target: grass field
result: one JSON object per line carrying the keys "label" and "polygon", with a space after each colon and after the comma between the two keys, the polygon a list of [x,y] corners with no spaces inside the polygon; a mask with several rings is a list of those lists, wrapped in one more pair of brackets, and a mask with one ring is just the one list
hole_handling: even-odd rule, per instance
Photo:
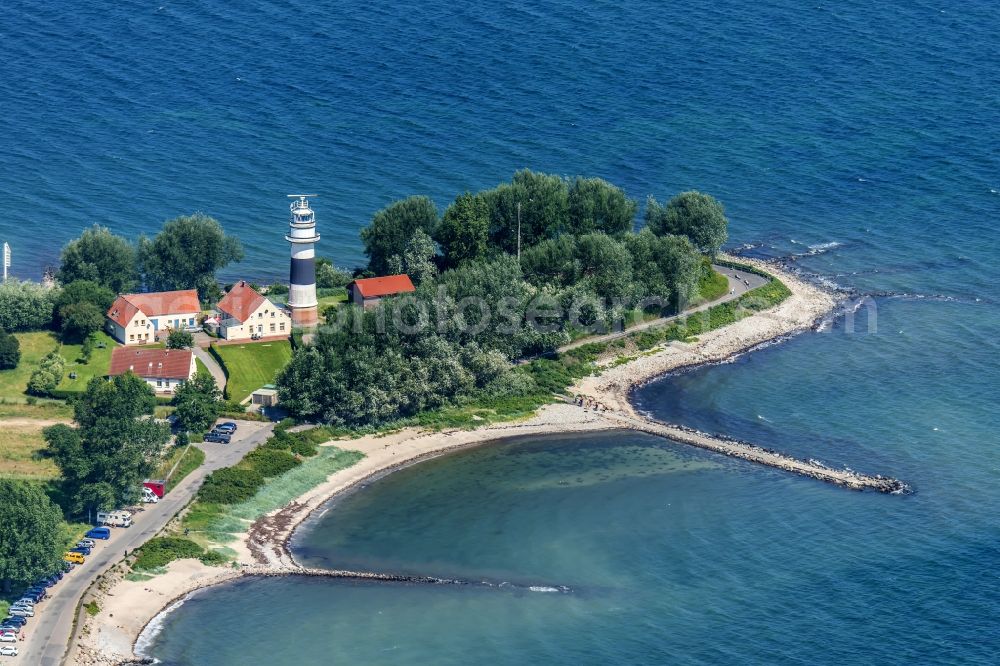
{"label": "grass field", "polygon": [[0,477],[24,479],[45,480],[58,477],[58,469],[51,460],[37,457],[38,453],[46,446],[41,432],[46,425],[44,421],[37,424],[7,423],[0,430]]}
{"label": "grass field", "polygon": [[[60,352],[67,362],[64,377],[57,389],[63,391],[83,392],[88,382],[95,376],[104,376],[109,369],[112,350],[117,344],[111,337],[102,331],[95,333],[96,340],[98,344],[102,343],[106,346],[102,349],[95,345],[89,361],[84,363],[82,357],[82,345],[63,345]],[[70,377],[71,373],[76,373],[76,379]]]}
{"label": "grass field", "polygon": [[44,355],[58,347],[59,343],[54,334],[47,331],[16,333],[15,336],[19,341],[21,353],[21,361],[15,369],[0,371],[0,397],[9,401],[24,402],[26,398],[25,392],[28,380],[38,363]]}
{"label": "grass field", "polygon": [[251,343],[240,345],[215,345],[212,349],[221,361],[227,375],[226,397],[232,401],[239,402],[246,398],[255,390],[266,384],[273,382],[278,372],[287,364],[291,357],[291,346],[287,340],[273,342]]}

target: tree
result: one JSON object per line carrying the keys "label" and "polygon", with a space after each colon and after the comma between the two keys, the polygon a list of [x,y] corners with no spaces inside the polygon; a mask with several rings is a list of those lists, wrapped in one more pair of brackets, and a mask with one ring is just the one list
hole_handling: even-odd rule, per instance
{"label": "tree", "polygon": [[433,241],[429,235],[421,229],[417,229],[408,243],[402,255],[395,255],[388,260],[387,267],[390,273],[400,274],[405,273],[418,285],[427,280],[432,279],[437,273],[437,268],[433,260],[436,253],[436,249]]}
{"label": "tree", "polygon": [[413,196],[394,202],[374,215],[371,224],[361,231],[361,238],[365,246],[365,252],[369,258],[369,269],[378,275],[384,275],[389,271],[388,262],[391,257],[403,254],[414,233],[419,229],[433,238],[438,222],[438,213],[433,203],[427,196]]}
{"label": "tree", "polygon": [[96,282],[88,280],[77,280],[65,285],[57,294],[54,299],[54,307],[55,313],[54,324],[57,329],[61,329],[63,325],[61,310],[70,305],[82,303],[91,303],[103,314],[107,312],[115,299],[115,293],[108,288]]}
{"label": "tree", "polygon": [[11,279],[0,284],[0,329],[12,332],[44,329],[52,324],[54,301],[57,291],[34,282]]}
{"label": "tree", "polygon": [[577,264],[577,245],[576,238],[571,235],[565,235],[558,238],[543,241],[522,252],[521,265],[526,280],[537,286],[554,285],[562,287],[571,285],[576,279],[579,273],[579,268]]}
{"label": "tree", "polygon": [[64,343],[79,343],[95,332],[101,330],[105,320],[105,311],[88,302],[79,302],[63,306],[58,313],[61,321],[61,332]]}
{"label": "tree", "polygon": [[602,298],[625,298],[632,295],[632,273],[631,256],[624,245],[608,235],[601,233],[581,235],[577,241],[577,260],[579,268],[579,282],[584,286]]}
{"label": "tree", "polygon": [[0,329],[0,370],[15,369],[19,363],[21,356],[19,341],[14,335]]}
{"label": "tree", "polygon": [[166,347],[170,349],[187,349],[194,346],[194,339],[191,333],[181,329],[172,329],[168,335],[166,343]]}
{"label": "tree", "polygon": [[132,244],[125,238],[112,234],[110,230],[96,224],[83,232],[79,238],[69,242],[62,250],[57,279],[65,286],[79,279],[94,282],[109,289],[116,294],[133,291],[139,284],[136,251]]}
{"label": "tree", "polygon": [[452,204],[447,208],[437,229],[435,239],[440,246],[447,267],[456,267],[464,261],[484,258],[488,250],[490,219],[489,204],[484,196],[467,193],[458,196]]}
{"label": "tree", "polygon": [[685,236],[702,252],[714,256],[726,240],[728,220],[726,219],[723,207],[714,197],[694,191],[686,191],[672,198],[665,206],[661,206],[652,196],[648,198],[645,218],[647,227],[658,235],[672,234]]}
{"label": "tree", "polygon": [[189,216],[183,216],[167,221],[158,235],[151,239],[140,237],[138,252],[139,263],[145,284],[151,290],[197,289],[200,299],[205,302],[215,301],[221,294],[214,273],[232,262],[239,262],[244,257],[242,246],[238,238],[226,235],[218,222],[212,218],[200,213]]}
{"label": "tree", "polygon": [[351,274],[347,271],[337,268],[329,259],[320,257],[316,259],[316,283],[318,288],[336,288],[343,287],[350,283],[352,279]]}
{"label": "tree", "polygon": [[491,244],[510,254],[516,254],[518,243],[518,212],[520,208],[520,238],[522,250],[546,239],[555,237],[570,230],[569,220],[568,187],[565,180],[557,176],[533,172],[526,169],[515,173],[512,183],[504,183],[493,189],[480,193],[488,203],[490,214],[489,236]]}
{"label": "tree", "polygon": [[49,454],[61,471],[61,488],[68,514],[77,515],[90,510],[100,510],[131,503],[137,498],[142,481],[155,469],[170,434],[167,426],[152,419],[155,399],[152,389],[140,378],[130,372],[107,380],[97,377],[91,380],[74,405],[75,428],[60,424],[44,429]]}
{"label": "tree", "polygon": [[570,223],[573,233],[580,234],[599,232],[615,235],[631,231],[634,224],[637,203],[625,195],[624,191],[602,179],[577,177],[570,186],[568,197]]}
{"label": "tree", "polygon": [[0,478],[0,504],[3,508],[4,518],[0,523],[0,577],[4,594],[9,594],[14,583],[23,584],[52,573],[59,567],[61,560],[61,540],[62,516],[58,508],[46,495],[40,485],[27,482]]}
{"label": "tree", "polygon": [[200,432],[205,430],[218,418],[222,405],[220,401],[221,393],[214,379],[210,374],[198,373],[194,378],[183,383],[176,389],[172,402],[175,407],[174,414],[180,427],[185,431]]}

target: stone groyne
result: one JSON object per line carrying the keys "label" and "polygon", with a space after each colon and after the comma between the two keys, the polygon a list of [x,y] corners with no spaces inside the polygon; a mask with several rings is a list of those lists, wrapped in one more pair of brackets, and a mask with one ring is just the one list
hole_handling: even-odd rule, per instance
{"label": "stone groyne", "polygon": [[609,420],[620,423],[626,428],[644,432],[726,455],[808,477],[854,490],[870,490],[887,494],[909,494],[913,492],[907,484],[897,479],[878,474],[871,475],[848,469],[834,469],[814,459],[801,460],[776,451],[731,438],[701,432],[691,428],[663,423],[647,418],[608,411],[602,414]]}

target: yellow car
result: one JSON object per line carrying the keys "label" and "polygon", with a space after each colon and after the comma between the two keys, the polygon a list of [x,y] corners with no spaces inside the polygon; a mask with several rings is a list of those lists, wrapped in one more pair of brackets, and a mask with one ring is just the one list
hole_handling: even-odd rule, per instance
{"label": "yellow car", "polygon": [[82,553],[68,551],[64,553],[63,558],[64,561],[77,564],[82,564],[86,561]]}

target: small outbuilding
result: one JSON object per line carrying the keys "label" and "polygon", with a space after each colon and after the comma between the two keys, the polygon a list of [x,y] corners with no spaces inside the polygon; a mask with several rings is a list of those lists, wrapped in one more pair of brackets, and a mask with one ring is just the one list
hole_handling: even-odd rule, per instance
{"label": "small outbuilding", "polygon": [[251,395],[251,404],[259,408],[273,407],[278,404],[278,392],[275,386],[270,383],[256,390]]}
{"label": "small outbuilding", "polygon": [[373,307],[379,303],[382,298],[414,292],[415,288],[409,276],[405,274],[353,280],[347,287],[348,297],[349,302],[366,308]]}

